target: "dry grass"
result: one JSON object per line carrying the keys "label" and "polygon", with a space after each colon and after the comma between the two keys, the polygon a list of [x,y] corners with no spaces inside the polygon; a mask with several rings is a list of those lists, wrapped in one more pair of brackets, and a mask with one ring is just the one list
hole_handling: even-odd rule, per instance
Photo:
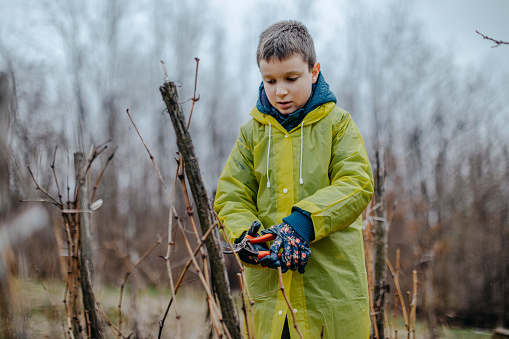
{"label": "dry grass", "polygon": [[[14,279],[12,294],[13,298],[13,308],[14,317],[13,321],[18,333],[27,338],[67,338],[64,334],[65,315],[64,300],[65,286],[63,282],[55,281],[45,281],[44,285],[48,288],[48,294],[44,289],[42,283],[36,280],[28,280]],[[123,317],[122,331],[126,337],[133,332],[135,334],[130,338],[158,338],[159,322],[163,316],[171,296],[170,291],[151,288],[134,291],[128,287],[125,292],[122,305]],[[183,286],[177,296],[177,304],[181,318],[182,338],[208,338],[208,332],[207,310],[205,300],[205,294],[198,289],[191,286]],[[95,294],[105,312],[113,323],[118,327],[118,305],[120,288],[102,287],[95,287]],[[174,305],[172,306],[164,327],[162,338],[172,338],[176,336],[177,324]],[[104,323],[104,329],[105,338],[116,338],[115,334]],[[5,332],[0,327],[0,333]]]}
{"label": "dry grass", "polygon": [[[65,311],[63,301],[65,289],[64,283],[60,281],[44,281],[44,285],[48,290],[48,294],[40,281],[27,279],[13,279],[12,293],[13,301],[14,325],[18,333],[24,338],[68,338],[64,334]],[[130,338],[158,338],[159,322],[163,316],[171,296],[170,291],[153,288],[145,288],[138,291],[128,287],[124,294],[124,300],[122,305],[123,315],[123,335],[135,334]],[[205,302],[205,294],[197,286],[185,285],[179,291],[177,297],[179,312],[181,316],[181,338],[208,338],[208,329],[207,310]],[[118,304],[120,287],[113,287],[97,286],[95,290],[96,297],[112,322],[118,327]],[[441,328],[441,338],[454,339],[462,338],[475,339],[482,339],[491,337],[490,331],[463,329]],[[175,309],[173,305],[166,321],[162,338],[176,338],[177,322],[175,315]],[[427,329],[424,323],[417,321],[416,338],[428,338]],[[398,320],[399,338],[407,338],[402,318]],[[115,338],[114,333],[104,324],[105,338]],[[0,325],[0,338],[4,339],[3,330]],[[233,296],[238,297],[238,293],[233,292]]]}

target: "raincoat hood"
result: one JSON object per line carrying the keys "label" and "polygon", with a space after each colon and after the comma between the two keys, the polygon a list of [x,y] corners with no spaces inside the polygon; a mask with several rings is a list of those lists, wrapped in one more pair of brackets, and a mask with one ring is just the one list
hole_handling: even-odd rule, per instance
{"label": "raincoat hood", "polygon": [[330,91],[328,83],[325,80],[321,72],[320,71],[317,81],[312,86],[312,91],[310,97],[304,107],[290,114],[286,115],[281,114],[278,110],[271,105],[265,91],[263,81],[260,85],[259,90],[259,95],[256,107],[261,113],[269,115],[273,117],[288,131],[299,125],[299,124],[306,116],[310,112],[321,105],[330,102],[337,102],[335,95]]}

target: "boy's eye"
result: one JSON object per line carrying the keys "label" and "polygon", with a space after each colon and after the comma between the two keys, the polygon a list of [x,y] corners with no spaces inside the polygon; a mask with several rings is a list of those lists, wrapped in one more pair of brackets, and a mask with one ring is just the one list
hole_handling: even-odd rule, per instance
{"label": "boy's eye", "polygon": [[270,84],[274,84],[275,82],[275,80],[269,79],[270,80],[266,80],[266,83]]}
{"label": "boy's eye", "polygon": [[286,79],[291,82],[292,82],[297,80],[299,78],[297,77],[290,77]]}

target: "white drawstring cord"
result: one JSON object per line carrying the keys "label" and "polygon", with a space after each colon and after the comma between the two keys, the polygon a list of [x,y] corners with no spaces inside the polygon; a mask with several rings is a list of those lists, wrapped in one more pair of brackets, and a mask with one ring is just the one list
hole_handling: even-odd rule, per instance
{"label": "white drawstring cord", "polygon": [[271,188],[270,187],[269,174],[269,160],[270,154],[271,136],[271,124],[269,121],[269,139],[268,143],[267,160],[267,187]]}
{"label": "white drawstring cord", "polygon": [[300,180],[300,184],[303,184],[302,171],[302,167],[303,149],[303,131],[304,121],[302,121],[301,126],[301,143],[300,166],[300,170],[299,174]]}

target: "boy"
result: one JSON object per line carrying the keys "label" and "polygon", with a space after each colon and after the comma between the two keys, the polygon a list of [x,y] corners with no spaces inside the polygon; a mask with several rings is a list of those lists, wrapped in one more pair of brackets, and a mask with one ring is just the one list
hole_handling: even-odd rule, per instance
{"label": "boy", "polygon": [[[256,338],[297,338],[291,312],[295,315],[298,327],[304,338],[319,338],[323,327],[324,338],[368,338],[370,329],[368,291],[364,259],[361,214],[369,202],[373,192],[373,177],[361,134],[348,113],[335,105],[336,100],[320,72],[320,65],[316,60],[313,41],[304,25],[295,21],[281,21],[267,28],[260,36],[257,52],[257,61],[262,77],[257,105],[251,110],[252,119],[243,125],[219,181],[215,202],[215,208],[232,241],[240,242],[254,221],[260,221],[264,233],[271,233],[277,236],[270,248],[271,255],[259,261],[245,252],[239,252],[239,256],[246,265],[245,273],[249,289],[254,300],[254,334]],[[293,309],[289,309],[279,288],[277,266],[282,266],[285,290]],[[277,254],[283,249],[281,259]]]}

